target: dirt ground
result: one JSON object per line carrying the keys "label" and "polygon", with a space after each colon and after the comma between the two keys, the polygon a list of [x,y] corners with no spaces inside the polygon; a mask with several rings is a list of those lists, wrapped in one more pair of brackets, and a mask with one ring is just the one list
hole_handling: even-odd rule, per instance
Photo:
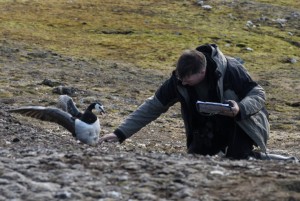
{"label": "dirt ground", "polygon": [[[25,105],[55,106],[58,95],[55,89],[59,86],[69,87],[77,106],[83,110],[92,100],[100,100],[104,105],[108,114],[99,117],[103,128],[101,135],[111,132],[118,124],[146,98],[152,95],[154,91],[162,82],[167,75],[161,71],[140,70],[134,66],[114,61],[108,61],[77,59],[46,50],[36,49],[24,44],[4,40],[0,42],[1,88],[1,95],[8,98],[0,98],[0,185],[0,200],[122,200],[270,200],[285,200],[289,201],[300,200],[300,168],[299,163],[289,162],[245,160],[233,161],[216,156],[209,157],[186,154],[183,122],[181,121],[179,106],[175,105],[172,109],[122,144],[112,144],[106,143],[100,146],[93,147],[76,142],[68,132],[57,125],[7,113],[7,109]],[[269,152],[300,157],[300,132],[289,133],[279,130],[272,130],[269,145]]]}

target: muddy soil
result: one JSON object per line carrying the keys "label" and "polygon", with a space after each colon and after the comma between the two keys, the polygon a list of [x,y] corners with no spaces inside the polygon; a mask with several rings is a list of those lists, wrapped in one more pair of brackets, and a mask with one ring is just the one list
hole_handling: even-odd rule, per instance
{"label": "muddy soil", "polygon": [[[106,116],[99,116],[103,128],[101,135],[111,132],[124,118],[154,92],[169,73],[151,70],[141,70],[134,66],[116,61],[105,61],[74,58],[46,50],[36,49],[24,44],[8,41],[0,41],[1,85],[0,114],[0,200],[163,200],[300,200],[300,163],[288,162],[247,160],[233,161],[217,156],[209,157],[186,154],[183,122],[181,121],[179,106],[175,106],[160,118],[143,129],[123,144],[105,144],[93,147],[79,143],[63,128],[57,125],[7,113],[7,109],[25,105],[55,106],[58,95],[56,88],[60,86],[69,87],[71,95],[80,109],[84,109],[92,100],[101,100],[107,111]],[[272,130],[269,146],[270,152],[300,157],[299,132],[289,133],[279,130]]]}

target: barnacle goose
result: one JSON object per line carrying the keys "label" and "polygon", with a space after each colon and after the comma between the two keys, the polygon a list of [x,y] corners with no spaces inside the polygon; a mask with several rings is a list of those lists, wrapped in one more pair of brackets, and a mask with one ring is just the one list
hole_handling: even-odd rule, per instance
{"label": "barnacle goose", "polygon": [[[64,111],[58,108],[38,106],[26,106],[14,109],[10,109],[9,112],[23,114],[21,115],[27,116],[45,121],[53,122],[58,124],[62,126],[72,133],[73,137],[85,144],[92,145],[96,145],[98,142],[101,129],[100,122],[98,118],[91,110],[95,110],[101,113],[105,113],[103,105],[99,102],[92,102],[83,113],[79,112],[79,111],[74,104],[76,109],[72,108],[74,111],[67,113],[71,110]],[[72,112],[75,114],[74,116]]]}

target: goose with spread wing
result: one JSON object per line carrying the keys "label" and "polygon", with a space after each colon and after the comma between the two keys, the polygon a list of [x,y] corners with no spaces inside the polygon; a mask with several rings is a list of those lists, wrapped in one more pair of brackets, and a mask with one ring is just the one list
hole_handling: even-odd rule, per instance
{"label": "goose with spread wing", "polygon": [[58,108],[47,107],[39,106],[26,106],[14,109],[10,109],[9,112],[22,114],[22,115],[42,120],[43,121],[53,122],[58,124],[62,126],[72,133],[73,137],[85,144],[92,145],[96,145],[98,142],[101,129],[99,118],[91,111],[95,110],[101,114],[105,112],[103,105],[99,102],[92,102],[83,113],[80,113],[77,108],[78,115],[73,115],[69,113]]}

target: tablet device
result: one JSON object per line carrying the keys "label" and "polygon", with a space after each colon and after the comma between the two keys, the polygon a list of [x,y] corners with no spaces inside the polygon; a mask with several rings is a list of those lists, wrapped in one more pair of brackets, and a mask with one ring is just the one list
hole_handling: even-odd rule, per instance
{"label": "tablet device", "polygon": [[224,103],[209,102],[197,101],[196,104],[197,111],[200,113],[204,113],[217,114],[223,111],[231,111],[231,107],[230,104]]}

